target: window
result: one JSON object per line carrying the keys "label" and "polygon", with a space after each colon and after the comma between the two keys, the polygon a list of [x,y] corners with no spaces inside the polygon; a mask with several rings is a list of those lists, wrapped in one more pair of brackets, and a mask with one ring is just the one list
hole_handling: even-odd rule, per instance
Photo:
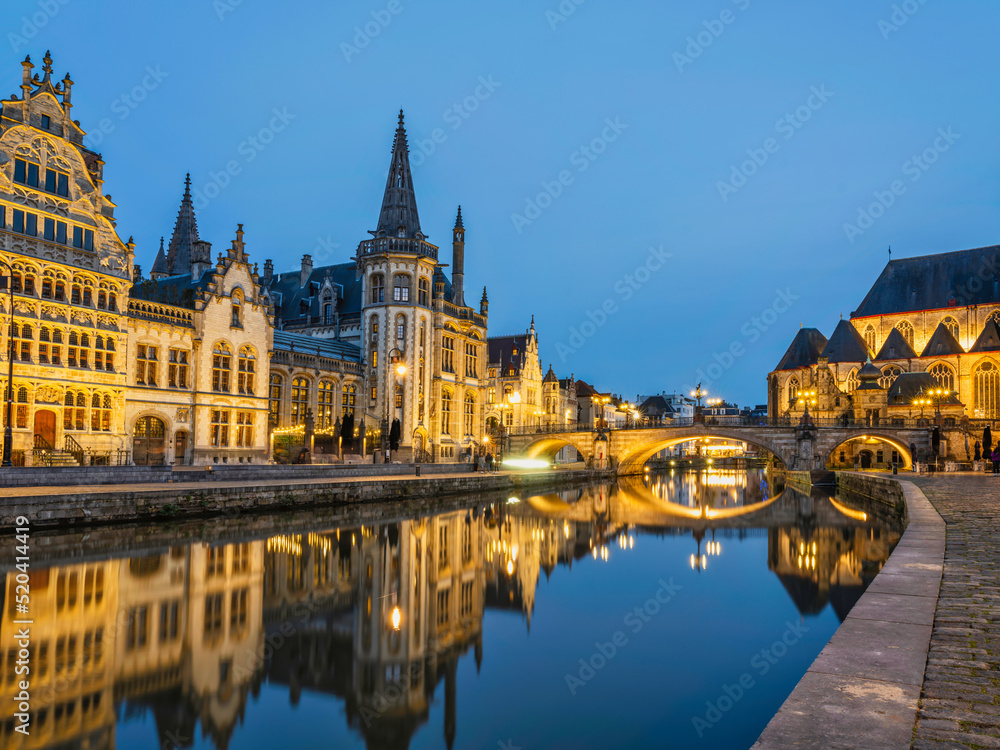
{"label": "window", "polygon": [[15,159],[14,182],[36,188],[40,187],[39,182],[40,169],[39,165],[25,161],[21,159]]}
{"label": "window", "polygon": [[41,128],[47,130],[51,129],[51,120],[49,115],[42,114],[40,120],[41,118]]}
{"label": "window", "polygon": [[371,278],[371,288],[370,303],[375,304],[384,302],[384,276],[381,274],[373,274]]}
{"label": "window", "polygon": [[58,301],[65,301],[65,287],[64,283],[60,281],[56,281],[54,289],[54,299]]}
{"label": "window", "polygon": [[847,379],[847,392],[852,393],[860,387],[860,382],[858,376],[858,372],[856,368],[852,369]]}
{"label": "window", "polygon": [[465,400],[464,423],[464,435],[475,435],[475,395],[471,392],[466,395]]}
{"label": "window", "polygon": [[901,369],[893,364],[883,369],[883,374],[878,381],[880,387],[884,389],[890,388],[897,376],[901,373]]}
{"label": "window", "polygon": [[168,386],[172,388],[188,388],[189,370],[188,351],[183,349],[171,348],[168,353]]}
{"label": "window", "polygon": [[423,306],[428,306],[429,302],[429,286],[427,278],[420,278],[418,282],[418,303]]}
{"label": "window", "polygon": [[393,302],[409,302],[410,281],[410,277],[406,275],[398,275],[394,277]]}
{"label": "window", "polygon": [[83,296],[82,303],[84,306],[91,307],[93,306],[92,290],[88,287],[83,288]]}
{"label": "window", "polygon": [[450,589],[439,590],[437,597],[437,625],[440,627],[446,626],[450,618],[449,606],[450,602]]}
{"label": "window", "polygon": [[67,391],[64,400],[64,430],[71,431],[84,431],[86,422],[85,417],[87,402],[86,396],[82,392],[76,393],[72,391]]}
{"label": "window", "polygon": [[91,398],[91,429],[93,432],[106,431],[110,431],[111,415],[111,402],[110,395],[95,394]]}
{"label": "window", "polygon": [[78,284],[71,287],[71,297],[70,302],[75,305],[79,305],[81,301],[81,289]]}
{"label": "window", "polygon": [[12,212],[13,216],[12,228],[14,232],[20,233],[30,236],[37,236],[38,232],[38,216],[15,208]]}
{"label": "window", "polygon": [[146,645],[148,638],[148,607],[144,605],[129,609],[127,614],[126,631],[126,650],[134,650],[142,648]]}
{"label": "window", "polygon": [[438,540],[438,569],[443,570],[447,568],[449,563],[449,527],[443,524],[439,529]]}
{"label": "window", "polygon": [[295,425],[304,424],[309,400],[309,381],[302,377],[292,380],[291,399],[291,424]]}
{"label": "window", "polygon": [[939,363],[930,368],[929,372],[934,378],[939,388],[945,389],[949,391],[953,391],[955,386],[955,377],[954,372],[951,367],[943,363]]}
{"label": "window", "polygon": [[98,292],[98,301],[97,305],[98,309],[107,309],[107,294],[103,291]]}
{"label": "window", "polygon": [[180,604],[177,600],[166,603],[161,603],[160,608],[159,637],[159,641],[162,643],[175,640],[179,637],[179,614]]}
{"label": "window", "polygon": [[246,629],[248,613],[248,589],[244,588],[237,591],[233,591],[231,595],[230,618],[230,634],[241,634]]}
{"label": "window", "polygon": [[92,603],[98,605],[103,601],[104,585],[104,568],[91,568],[86,571],[84,585],[84,607],[88,606]]}
{"label": "window", "polygon": [[461,617],[469,617],[472,613],[472,607],[473,581],[461,583]]}
{"label": "window", "polygon": [[[137,345],[136,374],[136,384],[155,386],[157,385],[157,347],[140,344]],[[70,358],[72,359],[74,350],[70,347]],[[72,336],[76,335],[71,333],[71,346],[73,342]]]}
{"label": "window", "polygon": [[335,403],[336,385],[330,381],[324,380],[319,383],[318,393],[317,416],[317,422],[316,426],[320,429],[325,429],[332,428],[335,423]]}
{"label": "window", "polygon": [[443,391],[442,396],[441,421],[441,433],[444,435],[451,435],[451,422],[452,394],[448,391]]}
{"label": "window", "polygon": [[1000,417],[1000,370],[992,361],[984,361],[975,371],[973,382],[974,390],[974,416],[978,418],[993,419]]}
{"label": "window", "polygon": [[442,372],[454,373],[454,338],[450,336],[444,336],[442,343]]}
{"label": "window", "polygon": [[28,418],[28,393],[26,388],[22,387],[18,389],[17,399],[18,403],[16,414],[16,426],[21,429],[27,428]]}
{"label": "window", "polygon": [[797,395],[801,388],[800,384],[798,379],[793,377],[788,382],[787,388],[789,405],[793,406],[797,398]]}
{"label": "window", "polygon": [[221,576],[225,575],[225,567],[226,547],[217,546],[215,547],[209,547],[206,551],[206,578]]}
{"label": "window", "polygon": [[248,448],[252,448],[254,443],[253,418],[253,413],[242,411],[237,413],[237,428],[236,443],[237,447]]}
{"label": "window", "polygon": [[230,410],[211,410],[212,438],[212,447],[229,447],[229,434],[230,414]]}
{"label": "window", "polygon": [[478,378],[478,365],[477,348],[475,344],[467,343],[466,346],[465,371],[465,376],[469,378]]}
{"label": "window", "polygon": [[396,347],[401,351],[405,351],[406,331],[407,328],[405,316],[399,315],[396,319]]}
{"label": "window", "polygon": [[914,345],[914,333],[912,325],[909,322],[904,320],[896,324],[895,328],[901,333],[908,344],[912,349]]}
{"label": "window", "polygon": [[89,251],[93,251],[93,243],[94,235],[93,230],[83,228],[78,226],[74,226],[73,231],[73,247]]}
{"label": "window", "polygon": [[342,400],[343,414],[346,415],[350,414],[353,415],[355,411],[356,385],[344,385],[342,391]]}
{"label": "window", "polygon": [[249,569],[250,548],[248,543],[240,543],[233,546],[233,556],[232,573],[246,573]]}
{"label": "window", "polygon": [[216,344],[213,350],[213,370],[212,383],[213,391],[229,393],[231,390],[230,380],[231,376],[231,348],[226,344],[221,342]]}
{"label": "window", "polygon": [[322,307],[322,315],[324,324],[328,325],[332,325],[334,321],[332,298],[328,295],[323,298]]}
{"label": "window", "polygon": [[496,389],[497,388],[493,387],[488,388],[488,394],[487,401],[490,405],[496,403]]}
{"label": "window", "polygon": [[255,353],[252,347],[244,346],[239,350],[238,367],[238,393],[246,395],[254,395],[254,390],[255,366],[256,360]]}
{"label": "window", "polygon": [[270,376],[269,401],[269,423],[273,426],[279,425],[280,405],[282,397],[283,379],[280,375],[274,374]]}
{"label": "window", "polygon": [[212,641],[222,636],[223,620],[223,596],[221,593],[206,595],[205,602],[204,629],[204,639],[207,641]]}
{"label": "window", "polygon": [[69,175],[65,173],[50,169],[46,169],[45,186],[45,191],[65,197],[68,197],[69,193],[68,187],[69,181]]}
{"label": "window", "polygon": [[953,317],[947,316],[942,321],[943,324],[956,340],[959,338],[959,324]]}
{"label": "window", "polygon": [[238,293],[234,293],[232,297],[231,323],[231,327],[236,328],[242,328],[243,326],[242,298]]}
{"label": "window", "polygon": [[67,244],[67,223],[49,218],[44,218],[43,238],[48,241],[63,244]]}
{"label": "window", "polygon": [[[20,346],[20,354],[19,359],[24,362],[31,362],[31,351],[33,335],[31,327],[25,324],[21,327],[20,334],[21,341]],[[17,333],[15,328],[15,338]]]}

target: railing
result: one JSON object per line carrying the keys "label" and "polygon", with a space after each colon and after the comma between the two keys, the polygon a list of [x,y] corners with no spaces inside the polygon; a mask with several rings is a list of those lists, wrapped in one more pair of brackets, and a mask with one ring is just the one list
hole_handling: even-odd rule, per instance
{"label": "railing", "polygon": [[486,327],[487,323],[486,317],[467,307],[460,307],[452,303],[441,299],[442,311],[451,316],[456,318],[469,320],[482,327]]}
{"label": "railing", "polygon": [[66,435],[64,439],[64,452],[72,455],[79,465],[84,465],[84,450],[82,447],[72,436]]}
{"label": "railing", "polygon": [[437,258],[437,247],[423,240],[392,237],[380,237],[360,242],[357,253],[359,258],[364,255],[394,253],[408,253]]}
{"label": "railing", "polygon": [[35,434],[33,437],[33,450],[43,450],[52,451],[53,447],[41,434]]}
{"label": "railing", "polygon": [[187,309],[159,302],[134,298],[129,300],[127,309],[129,317],[138,318],[154,321],[161,321],[186,327],[193,327],[193,313]]}

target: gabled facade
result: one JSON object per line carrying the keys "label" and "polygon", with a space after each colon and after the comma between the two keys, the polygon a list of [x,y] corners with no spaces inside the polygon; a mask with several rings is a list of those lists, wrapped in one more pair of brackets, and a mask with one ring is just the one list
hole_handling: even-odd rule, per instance
{"label": "gabled facade", "polygon": [[541,425],[547,421],[543,400],[543,380],[539,355],[538,341],[533,316],[529,328],[524,334],[509,336],[490,337],[488,344],[488,369],[487,422],[493,432],[497,432],[497,426],[502,422],[507,430]]}

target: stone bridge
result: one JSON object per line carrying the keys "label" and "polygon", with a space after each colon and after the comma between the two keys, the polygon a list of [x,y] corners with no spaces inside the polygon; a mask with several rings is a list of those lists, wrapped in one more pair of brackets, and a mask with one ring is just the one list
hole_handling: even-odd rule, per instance
{"label": "stone bridge", "polygon": [[834,452],[844,443],[860,438],[875,438],[893,446],[899,453],[904,469],[912,468],[911,444],[918,449],[930,450],[931,444],[930,428],[924,427],[862,426],[818,426],[811,424],[792,426],[728,425],[704,423],[695,423],[690,425],[599,430],[593,429],[560,432],[553,430],[509,436],[510,453],[529,458],[550,458],[567,445],[576,449],[588,462],[592,461],[597,465],[607,465],[608,458],[621,475],[642,472],[644,463],[657,453],[672,446],[704,438],[724,439],[744,442],[769,452],[789,470],[820,470],[825,468]]}

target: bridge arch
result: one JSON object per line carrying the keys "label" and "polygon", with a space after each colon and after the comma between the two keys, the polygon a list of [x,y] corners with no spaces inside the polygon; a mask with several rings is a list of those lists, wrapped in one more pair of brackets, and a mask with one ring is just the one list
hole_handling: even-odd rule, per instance
{"label": "bridge arch", "polygon": [[572,438],[562,434],[540,436],[522,449],[519,454],[525,458],[553,460],[557,453],[568,445],[586,458],[591,455],[593,448],[591,433],[583,433],[580,438]]}
{"label": "bridge arch", "polygon": [[824,466],[830,466],[837,451],[843,446],[851,442],[868,438],[873,438],[890,445],[897,450],[903,461],[902,469],[907,470],[912,469],[913,458],[909,446],[899,439],[899,437],[888,434],[875,428],[867,428],[845,436],[840,434],[836,438],[836,443],[826,453]]}
{"label": "bridge arch", "polygon": [[730,432],[723,430],[703,428],[668,437],[661,435],[650,436],[648,440],[627,448],[619,454],[619,473],[630,473],[639,471],[644,464],[658,452],[676,445],[701,439],[723,439],[746,443],[765,450],[787,467],[788,463],[786,454],[782,449],[756,434],[747,435],[747,430]]}

